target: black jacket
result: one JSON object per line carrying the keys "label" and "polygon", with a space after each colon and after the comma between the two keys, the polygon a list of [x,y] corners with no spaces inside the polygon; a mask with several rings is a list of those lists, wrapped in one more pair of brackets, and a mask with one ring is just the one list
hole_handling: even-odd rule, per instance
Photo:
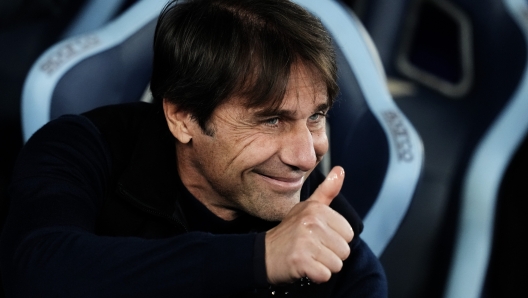
{"label": "black jacket", "polygon": [[[245,215],[233,222],[225,222],[213,215],[190,195],[180,181],[175,166],[175,141],[167,128],[162,108],[144,102],[96,109],[81,116],[64,116],[51,122],[33,136],[24,147],[17,162],[10,190],[11,207],[1,240],[0,261],[7,297],[229,297],[236,293],[240,296],[268,296],[305,291],[299,297],[311,295],[326,297],[386,297],[386,284],[381,265],[358,236],[363,227],[357,215],[343,197],[336,198],[331,206],[349,220],[356,234],[351,244],[352,251],[342,271],[325,284],[316,287],[305,280],[283,287],[269,287],[266,283],[264,260],[264,232],[276,224]],[[325,177],[315,172],[307,180],[301,192],[301,198],[305,200]]]}

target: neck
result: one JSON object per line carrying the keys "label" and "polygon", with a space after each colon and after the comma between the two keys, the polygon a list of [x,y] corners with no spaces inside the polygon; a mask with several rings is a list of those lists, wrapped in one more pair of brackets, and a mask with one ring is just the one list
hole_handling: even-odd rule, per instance
{"label": "neck", "polygon": [[199,167],[195,165],[192,158],[181,145],[186,146],[183,144],[177,144],[176,149],[177,170],[182,183],[191,194],[210,211],[218,217],[224,220],[229,221],[236,219],[239,215],[239,211],[229,204],[229,202],[211,190],[212,188],[209,182],[200,174]]}

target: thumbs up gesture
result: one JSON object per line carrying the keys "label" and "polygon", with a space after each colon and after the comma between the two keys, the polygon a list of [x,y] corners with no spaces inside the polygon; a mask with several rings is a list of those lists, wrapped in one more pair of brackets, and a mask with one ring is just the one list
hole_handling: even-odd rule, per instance
{"label": "thumbs up gesture", "polygon": [[323,182],[318,187],[309,199],[294,206],[279,225],[267,232],[265,240],[266,246],[266,266],[268,281],[272,284],[276,284],[292,282],[302,277],[307,277],[314,282],[321,283],[328,281],[333,273],[339,272],[343,265],[343,261],[349,256],[350,250],[348,243],[353,239],[354,233],[350,225],[345,218],[328,206],[338,194],[342,186],[344,178],[344,170],[340,167],[334,167]]}

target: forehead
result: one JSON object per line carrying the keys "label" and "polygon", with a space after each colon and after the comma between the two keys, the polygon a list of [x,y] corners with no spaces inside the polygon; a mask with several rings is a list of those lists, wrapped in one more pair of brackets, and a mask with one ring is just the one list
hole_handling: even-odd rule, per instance
{"label": "forehead", "polygon": [[269,105],[260,108],[263,110],[278,111],[287,110],[291,112],[303,109],[307,109],[311,112],[317,110],[329,108],[329,102],[325,84],[309,73],[300,72],[296,75],[293,75],[290,80],[284,97],[279,105]]}
{"label": "forehead", "polygon": [[319,104],[317,105],[325,104],[329,105],[330,104],[327,92],[327,87],[321,76],[315,71],[309,67],[299,64],[292,66],[289,78],[285,89],[284,96],[279,100],[270,100],[261,104],[262,105],[250,107],[243,99],[238,101],[240,105],[243,105],[249,109],[263,110],[276,111],[285,108],[293,108],[292,105]]}
{"label": "forehead", "polygon": [[309,67],[306,67],[302,65],[294,65],[292,68],[287,86],[286,92],[298,92],[302,90],[309,93],[313,93],[315,95],[326,95],[326,86],[320,74],[319,74],[314,70]]}

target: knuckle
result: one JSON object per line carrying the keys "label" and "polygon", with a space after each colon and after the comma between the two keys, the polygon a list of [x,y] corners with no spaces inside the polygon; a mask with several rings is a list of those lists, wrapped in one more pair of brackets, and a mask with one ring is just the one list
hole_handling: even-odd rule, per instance
{"label": "knuckle", "polygon": [[321,225],[321,221],[317,215],[318,214],[312,213],[307,213],[309,214],[305,214],[302,218],[302,221],[303,225],[309,228],[311,228],[316,227]]}
{"label": "knuckle", "polygon": [[290,259],[290,262],[294,268],[298,268],[306,263],[306,256],[303,250],[296,250],[292,252],[289,259]]}

